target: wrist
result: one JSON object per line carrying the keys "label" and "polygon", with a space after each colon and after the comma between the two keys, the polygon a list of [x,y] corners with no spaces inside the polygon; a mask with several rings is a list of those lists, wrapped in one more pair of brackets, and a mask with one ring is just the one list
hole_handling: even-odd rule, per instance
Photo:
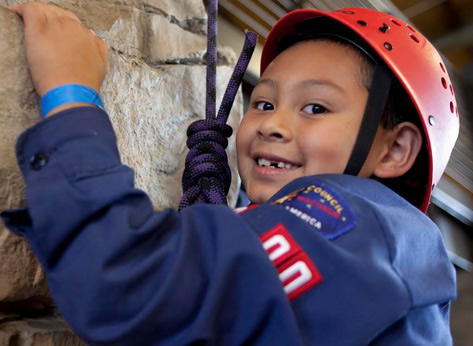
{"label": "wrist", "polygon": [[97,91],[85,85],[73,84],[65,84],[48,91],[41,99],[41,116],[44,118],[65,109],[81,106],[96,106],[103,109],[103,104]]}
{"label": "wrist", "polygon": [[79,107],[96,107],[95,105],[88,103],[69,103],[57,107],[55,108],[45,115],[44,114],[44,118],[47,118],[62,111],[64,111],[68,109]]}

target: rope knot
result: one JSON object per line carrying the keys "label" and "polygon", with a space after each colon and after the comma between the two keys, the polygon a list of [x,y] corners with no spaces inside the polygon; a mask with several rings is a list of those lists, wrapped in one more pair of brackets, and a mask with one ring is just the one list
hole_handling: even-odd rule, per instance
{"label": "rope knot", "polygon": [[188,140],[187,145],[190,150],[186,158],[185,167],[182,180],[184,194],[178,209],[182,209],[189,205],[197,203],[222,204],[226,204],[226,196],[229,190],[231,181],[231,171],[227,162],[227,155],[225,150],[228,145],[228,139],[232,134],[233,130],[229,125],[210,119],[196,121],[191,124],[187,131]]}
{"label": "rope knot", "polygon": [[232,133],[231,127],[226,124],[232,105],[257,42],[257,34],[247,31],[244,46],[229,82],[222,100],[218,114],[216,114],[216,73],[217,53],[216,40],[218,0],[208,0],[208,26],[206,96],[206,119],[197,121],[190,125],[187,132],[188,137],[187,145],[190,150],[186,158],[185,167],[182,179],[183,195],[179,206],[179,210],[196,203],[227,204],[226,196],[229,190],[231,182],[231,171],[227,161],[227,155],[225,151],[228,144],[228,139]]}

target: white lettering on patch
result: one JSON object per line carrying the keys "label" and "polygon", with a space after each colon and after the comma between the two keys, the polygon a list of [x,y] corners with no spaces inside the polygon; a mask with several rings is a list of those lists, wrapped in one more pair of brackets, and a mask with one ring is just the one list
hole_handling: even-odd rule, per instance
{"label": "white lettering on patch", "polygon": [[308,223],[314,227],[320,230],[322,228],[322,224],[320,221],[313,217],[303,212],[298,209],[288,206],[285,207],[286,211],[287,210],[298,217],[302,220]]}
{"label": "white lettering on patch", "polygon": [[[263,245],[264,249],[268,252],[269,256],[270,261],[274,261],[277,259],[282,256],[290,250],[290,245],[288,241],[282,235],[276,234],[263,243]],[[271,250],[274,246],[278,246],[275,249]]]}
{"label": "white lettering on patch", "polygon": [[284,292],[288,295],[295,291],[296,289],[300,288],[307,283],[312,279],[312,274],[310,270],[306,264],[302,261],[296,262],[279,274],[279,277],[284,286]]}

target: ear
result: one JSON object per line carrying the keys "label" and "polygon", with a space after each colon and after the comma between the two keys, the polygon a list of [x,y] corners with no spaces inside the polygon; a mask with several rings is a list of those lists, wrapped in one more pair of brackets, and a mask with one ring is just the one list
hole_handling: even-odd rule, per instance
{"label": "ear", "polygon": [[404,175],[413,165],[420,151],[422,143],[422,135],[417,126],[409,122],[403,122],[394,127],[387,135],[386,151],[384,150],[373,172],[374,175],[379,178],[395,178]]}

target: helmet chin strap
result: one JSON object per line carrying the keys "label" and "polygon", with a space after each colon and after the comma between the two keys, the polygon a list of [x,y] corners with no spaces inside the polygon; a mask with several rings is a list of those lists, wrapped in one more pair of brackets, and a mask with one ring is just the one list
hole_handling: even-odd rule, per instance
{"label": "helmet chin strap", "polygon": [[298,41],[302,41],[307,39],[326,38],[337,40],[347,43],[355,47],[373,63],[375,69],[372,80],[367,103],[358,135],[352,152],[345,169],[344,174],[353,175],[358,175],[368,155],[381,120],[388,97],[392,81],[392,75],[379,56],[372,48],[367,45],[365,41],[356,34],[341,24],[329,18],[320,18],[318,17],[305,20],[296,24],[295,27],[297,35],[289,36],[281,41],[277,50],[281,51]]}
{"label": "helmet chin strap", "polygon": [[345,169],[344,174],[357,176],[366,160],[370,150],[383,114],[388,97],[392,81],[391,73],[381,64],[376,64],[367,103],[356,141],[352,152]]}

